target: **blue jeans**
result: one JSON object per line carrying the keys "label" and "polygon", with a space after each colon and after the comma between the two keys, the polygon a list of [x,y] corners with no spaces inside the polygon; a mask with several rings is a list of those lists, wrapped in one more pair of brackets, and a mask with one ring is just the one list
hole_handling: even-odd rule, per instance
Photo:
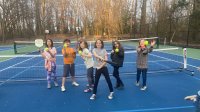
{"label": "blue jeans", "polygon": [[91,89],[93,87],[94,81],[94,76],[92,75],[94,75],[93,71],[93,67],[91,67],[87,69],[87,75],[89,86]]}
{"label": "blue jeans", "polygon": [[137,84],[139,82],[141,73],[142,73],[143,81],[143,87],[146,86],[147,74],[147,68],[137,68],[137,74],[136,78]]}
{"label": "blue jeans", "polygon": [[119,71],[119,67],[114,66],[113,76],[117,79],[116,80],[117,84],[116,82],[116,87],[123,86],[124,86],[124,85],[121,79],[120,80]]}

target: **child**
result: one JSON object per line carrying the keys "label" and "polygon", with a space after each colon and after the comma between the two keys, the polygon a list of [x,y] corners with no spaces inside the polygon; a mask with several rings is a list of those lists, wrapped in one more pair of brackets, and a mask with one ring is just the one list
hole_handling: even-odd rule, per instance
{"label": "child", "polygon": [[194,111],[196,112],[200,112],[200,91],[198,91],[197,95],[193,95],[185,97],[185,100],[192,100],[194,102],[196,110]]}
{"label": "child", "polygon": [[116,84],[115,88],[119,89],[124,87],[124,85],[122,81],[119,76],[119,67],[122,67],[123,66],[124,56],[124,50],[119,41],[114,41],[113,44],[113,50],[111,52],[111,56],[112,62],[118,63],[112,67],[114,68],[113,75],[116,79]]}
{"label": "child", "polygon": [[95,45],[93,50],[93,54],[95,58],[94,62],[94,66],[96,69],[95,78],[95,82],[92,96],[89,98],[92,100],[94,100],[96,96],[98,83],[100,78],[101,74],[103,74],[105,78],[109,88],[110,92],[109,97],[108,95],[108,99],[113,99],[113,92],[114,94],[112,84],[109,76],[108,69],[106,65],[106,64],[107,63],[102,60],[106,60],[108,59],[107,55],[107,51],[104,48],[104,44],[102,40],[98,39],[97,41],[96,39]]}
{"label": "child", "polygon": [[79,50],[79,52],[78,50],[80,56],[84,59],[85,62],[84,62],[86,66],[87,70],[87,76],[88,80],[89,88],[85,89],[84,92],[91,92],[93,88],[94,83],[93,70],[93,66],[94,64],[91,52],[88,50],[88,45],[86,41],[80,41]]}
{"label": "child", "polygon": [[63,93],[66,89],[65,90],[65,85],[66,77],[69,76],[69,72],[70,73],[72,81],[72,85],[76,86],[80,86],[79,85],[75,80],[75,66],[74,61],[76,57],[76,53],[74,49],[70,47],[70,41],[69,39],[65,39],[63,43],[64,45],[63,50],[62,48],[62,52],[64,59],[63,73],[62,82],[61,90]]}
{"label": "child", "polygon": [[152,47],[148,48],[146,43],[149,43],[143,39],[141,39],[139,43],[139,45],[137,49],[137,63],[136,61],[137,69],[136,84],[136,86],[139,86],[140,74],[142,73],[143,80],[143,84],[141,90],[146,90],[147,88],[146,84],[147,76],[147,71],[148,65],[147,67],[148,57],[148,53],[152,52],[153,48],[154,44],[155,46],[155,41],[153,41],[151,42],[151,46]]}
{"label": "child", "polygon": [[47,39],[46,42],[46,47],[42,53],[41,53],[45,60],[45,68],[47,72],[47,88],[50,89],[51,87],[51,77],[55,78],[54,79],[54,85],[57,87],[58,86],[56,74],[56,54],[57,52],[55,47],[53,47],[53,41],[51,39]]}

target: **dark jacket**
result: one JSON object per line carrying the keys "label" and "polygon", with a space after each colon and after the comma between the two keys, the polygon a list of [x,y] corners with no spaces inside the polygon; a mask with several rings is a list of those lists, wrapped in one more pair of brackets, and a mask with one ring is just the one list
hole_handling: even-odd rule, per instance
{"label": "dark jacket", "polygon": [[148,63],[148,53],[152,52],[153,51],[153,47],[147,48],[148,47],[141,49],[143,48],[138,47],[137,50],[137,61],[136,62],[137,68],[148,68],[147,61]]}
{"label": "dark jacket", "polygon": [[114,61],[117,65],[114,66],[122,67],[123,66],[124,56],[124,49],[123,48],[119,48],[119,52],[115,52],[115,50],[112,54],[111,52],[111,57],[113,63]]}

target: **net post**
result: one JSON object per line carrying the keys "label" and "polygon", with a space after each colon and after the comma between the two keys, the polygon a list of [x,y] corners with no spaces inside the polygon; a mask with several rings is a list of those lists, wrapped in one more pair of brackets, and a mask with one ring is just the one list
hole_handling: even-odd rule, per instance
{"label": "net post", "polygon": [[160,42],[159,38],[156,39],[157,49],[159,49],[159,46]]}
{"label": "net post", "polygon": [[14,41],[13,45],[14,49],[14,53],[17,54],[16,42]]}
{"label": "net post", "polygon": [[183,49],[183,58],[184,64],[183,68],[186,69],[187,69],[187,48],[185,46]]}

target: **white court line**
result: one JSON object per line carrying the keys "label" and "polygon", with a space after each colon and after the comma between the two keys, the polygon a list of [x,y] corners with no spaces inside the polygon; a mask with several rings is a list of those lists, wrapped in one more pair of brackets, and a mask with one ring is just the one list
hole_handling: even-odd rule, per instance
{"label": "white court line", "polygon": [[[0,62],[0,63],[5,62],[10,60],[21,56],[22,57],[26,57],[30,58],[31,57],[43,57],[40,55],[28,55],[29,53],[25,54],[21,55],[7,55],[3,56],[5,55],[0,55],[0,59],[2,57],[3,58],[7,58],[5,57],[10,58],[3,61]],[[37,50],[36,50],[32,52],[29,52],[32,53],[37,52]],[[60,46],[56,48],[62,47]],[[61,54],[60,56],[62,56]]]}
{"label": "white court line", "polygon": [[141,112],[154,111],[152,112],[156,111],[169,110],[170,111],[171,110],[184,109],[194,108],[194,106],[181,106],[177,107],[172,107],[158,108],[154,108],[146,109],[142,109],[128,110],[114,111],[109,111],[112,112]]}
{"label": "white court line", "polygon": [[[170,60],[177,63],[184,64],[183,62],[176,61],[171,59],[159,56],[158,55],[150,54],[150,55],[164,59],[169,60]],[[198,67],[193,65],[187,64],[187,65],[192,67],[198,69]]]}
{"label": "white court line", "polygon": [[[10,58],[3,61],[0,62],[0,63],[8,61],[12,59],[17,58],[17,56],[23,56],[21,55],[5,55],[6,56],[4,57],[4,55],[2,55],[1,54],[0,59],[1,57],[4,58],[9,57],[7,58]],[[23,55],[28,55],[29,53],[25,54]],[[37,51],[34,51],[30,53],[32,53]],[[30,59],[30,56],[29,57]]]}
{"label": "white court line", "polygon": [[163,65],[165,64],[160,64],[156,62],[155,61],[156,64],[164,67],[168,69],[170,69],[170,67],[168,66]]}
{"label": "white court line", "polygon": [[[168,60],[158,60],[154,61],[148,61],[148,62],[153,63],[156,62],[154,63],[158,62],[161,62],[170,61]],[[125,64],[128,63],[137,63],[135,62],[124,62]]]}
{"label": "white court line", "polygon": [[[4,84],[14,78],[18,76],[26,71],[27,71],[33,67],[31,66],[22,71],[13,76],[6,80],[1,83],[0,82],[0,86]],[[39,61],[38,63],[34,64],[35,65],[40,63],[41,62],[43,61]],[[30,59],[32,59],[31,57]]]}
{"label": "white court line", "polygon": [[15,66],[25,62],[34,58],[34,57],[27,59],[23,61],[13,65],[0,70],[0,72],[4,71]]}
{"label": "white court line", "polygon": [[[150,55],[164,59],[169,59],[164,57],[163,57],[152,54],[150,54]],[[193,65],[187,64],[187,65],[192,67],[198,69],[199,67]],[[184,63],[176,61],[171,59],[170,59],[168,60],[174,61],[174,62],[183,64]],[[196,77],[192,77],[195,78],[193,79],[200,80],[200,79]],[[159,65],[161,65],[160,63]],[[172,55],[173,55],[173,54],[172,53]]]}
{"label": "white court line", "polygon": [[[44,66],[30,66],[33,68],[44,68]],[[75,64],[75,66],[85,66],[85,64]],[[14,68],[30,68],[28,67],[11,67]],[[63,65],[55,65],[58,67],[63,67]]]}

